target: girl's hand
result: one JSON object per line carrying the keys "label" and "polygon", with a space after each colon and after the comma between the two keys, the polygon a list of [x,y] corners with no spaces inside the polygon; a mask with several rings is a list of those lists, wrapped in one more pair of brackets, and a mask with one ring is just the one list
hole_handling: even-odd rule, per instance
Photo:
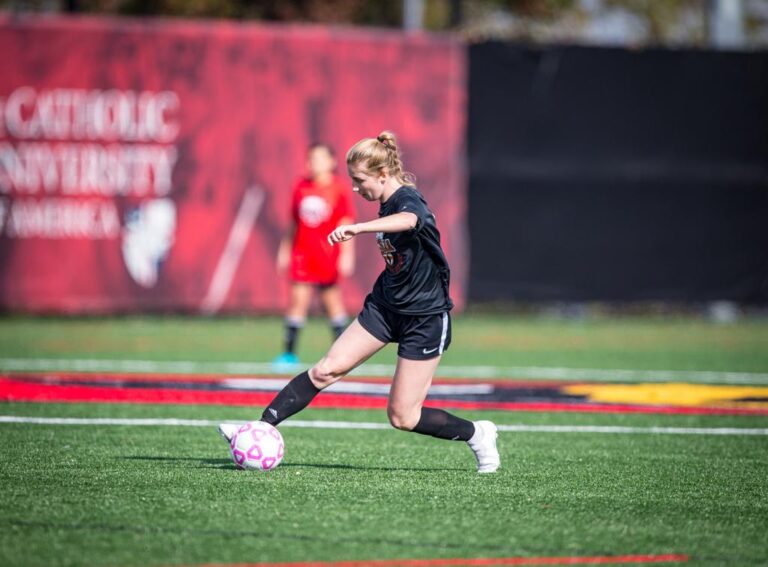
{"label": "girl's hand", "polygon": [[281,274],[285,273],[289,267],[290,263],[290,251],[285,249],[281,247],[278,252],[276,263],[276,268],[278,273]]}
{"label": "girl's hand", "polygon": [[354,225],[340,225],[328,235],[328,242],[332,245],[349,240],[359,233],[358,225],[352,224]]}
{"label": "girl's hand", "polygon": [[288,239],[283,239],[279,246],[276,261],[276,268],[279,274],[285,273],[289,268],[291,261],[291,243]]}

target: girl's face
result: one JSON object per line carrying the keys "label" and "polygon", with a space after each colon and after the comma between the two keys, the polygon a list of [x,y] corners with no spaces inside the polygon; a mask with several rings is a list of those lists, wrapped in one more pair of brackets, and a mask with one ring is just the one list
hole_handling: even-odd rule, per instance
{"label": "girl's face", "polygon": [[348,164],[348,172],[353,184],[353,191],[359,194],[360,196],[369,201],[375,201],[380,200],[385,189],[388,177],[385,173],[371,174],[365,171],[363,164],[358,163],[356,164]]}
{"label": "girl's face", "polygon": [[312,148],[308,154],[308,161],[307,163],[309,171],[313,178],[319,177],[333,173],[336,167],[336,160],[327,148],[323,146],[318,146],[313,148]]}

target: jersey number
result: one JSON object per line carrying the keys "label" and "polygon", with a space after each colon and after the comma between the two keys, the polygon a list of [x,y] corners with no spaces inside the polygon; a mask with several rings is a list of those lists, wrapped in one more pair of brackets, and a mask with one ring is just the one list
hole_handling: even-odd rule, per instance
{"label": "jersey number", "polygon": [[392,245],[389,239],[378,238],[377,241],[382,255],[384,259],[388,266],[392,266],[394,262],[394,256],[396,249]]}

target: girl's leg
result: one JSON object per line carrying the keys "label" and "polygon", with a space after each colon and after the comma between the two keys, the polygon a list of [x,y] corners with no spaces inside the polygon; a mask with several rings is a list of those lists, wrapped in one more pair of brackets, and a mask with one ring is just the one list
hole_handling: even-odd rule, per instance
{"label": "girl's leg", "polygon": [[282,389],[263,412],[262,421],[275,425],[304,409],[320,391],[334,383],[386,345],[371,335],[355,320],[334,343],[328,353],[311,369],[298,375]]}
{"label": "girl's leg", "polygon": [[312,287],[310,284],[302,283],[292,283],[290,291],[289,304],[285,319],[284,349],[283,354],[276,362],[295,362],[295,352],[298,336],[305,323],[311,299]]}
{"label": "girl's leg", "polygon": [[475,425],[470,421],[460,418],[440,409],[422,407],[441,357],[425,360],[412,360],[399,357],[388,404],[388,416],[391,424],[396,428],[444,439],[469,441],[475,432]]}
{"label": "girl's leg", "polygon": [[320,297],[330,322],[331,328],[335,338],[338,338],[343,332],[348,322],[348,318],[338,285],[335,284],[321,289],[320,293]]}
{"label": "girl's leg", "polygon": [[291,286],[289,302],[289,306],[285,316],[292,318],[305,319],[309,309],[313,285],[305,282],[293,282]]}
{"label": "girl's leg", "polygon": [[497,428],[491,421],[470,422],[440,409],[422,407],[440,358],[433,359],[421,361],[399,358],[390,394],[388,409],[388,417],[394,427],[443,439],[466,441],[477,459],[477,470],[481,473],[493,473],[500,467],[500,457],[496,446]]}

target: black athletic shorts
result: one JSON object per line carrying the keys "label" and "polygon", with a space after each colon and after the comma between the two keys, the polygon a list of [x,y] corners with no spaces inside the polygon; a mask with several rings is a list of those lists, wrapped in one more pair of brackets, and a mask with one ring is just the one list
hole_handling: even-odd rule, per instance
{"label": "black athletic shorts", "polygon": [[363,328],[380,341],[388,343],[393,342],[398,343],[398,356],[412,360],[426,360],[442,355],[448,348],[451,342],[451,317],[448,311],[442,313],[427,315],[408,315],[393,312],[375,303],[369,295],[366,299],[362,310],[357,319]]}

